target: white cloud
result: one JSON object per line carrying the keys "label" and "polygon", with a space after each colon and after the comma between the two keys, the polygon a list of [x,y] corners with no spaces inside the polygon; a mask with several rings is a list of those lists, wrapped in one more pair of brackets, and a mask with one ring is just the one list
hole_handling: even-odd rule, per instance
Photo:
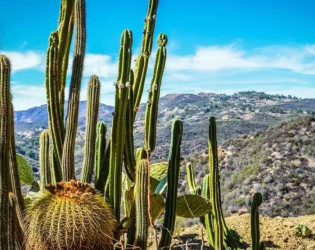
{"label": "white cloud", "polygon": [[12,71],[14,72],[22,70],[31,69],[41,69],[45,61],[45,57],[44,54],[37,52],[33,51],[21,52],[8,51],[4,51],[3,54],[5,55],[10,59],[11,63]]}
{"label": "white cloud", "polygon": [[84,69],[84,76],[87,76],[96,75],[100,77],[109,78],[116,76],[118,69],[118,65],[111,57],[107,55],[97,54],[88,54],[85,56]]}
{"label": "white cloud", "polygon": [[232,69],[251,70],[268,69],[268,68],[289,70],[297,73],[315,75],[315,45],[302,46],[298,47],[278,46],[269,46],[247,51],[236,47],[233,43],[232,45],[222,46],[215,46],[199,47],[194,54],[185,56],[169,55],[167,62],[167,67],[169,71],[194,71],[198,72],[207,71],[209,72]]}
{"label": "white cloud", "polygon": [[[180,55],[169,52],[162,88],[162,95],[170,93],[193,93],[202,92],[232,93],[243,90],[251,90],[264,91],[270,93],[290,94],[305,97],[315,97],[315,61],[315,45],[293,46],[268,46],[251,49],[245,49],[236,44],[228,45],[215,45],[199,47],[192,53],[187,55]],[[117,58],[108,55],[86,53],[81,94],[81,100],[86,100],[86,92],[88,80],[91,75],[98,75],[102,84],[101,103],[114,104],[114,88],[112,84],[116,79],[118,68]],[[46,103],[44,87],[33,87],[17,82],[12,88],[16,110]],[[23,53],[10,51],[4,53],[12,60],[13,73],[20,70],[36,69],[44,71],[45,65],[45,53],[30,51]],[[147,77],[147,85],[151,79],[155,55],[154,51],[151,57],[149,71]],[[146,101],[146,90],[142,100]],[[70,69],[72,60],[70,57]]]}
{"label": "white cloud", "polygon": [[22,85],[15,83],[13,83],[11,88],[12,96],[13,94],[13,99],[14,109],[17,110],[25,110],[32,107],[41,105],[46,103],[46,94],[44,86],[38,86]]}

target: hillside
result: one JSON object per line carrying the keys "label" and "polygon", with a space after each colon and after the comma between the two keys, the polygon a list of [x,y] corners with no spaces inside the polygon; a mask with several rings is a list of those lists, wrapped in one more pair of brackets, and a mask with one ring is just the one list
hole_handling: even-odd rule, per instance
{"label": "hillside", "polygon": [[[264,198],[263,204],[261,207],[261,213],[270,216],[294,216],[315,213],[315,118],[310,116],[303,116],[274,127],[248,135],[244,135],[237,138],[228,140],[221,145],[220,152],[221,184],[223,207],[227,214],[234,213],[244,213],[248,212],[252,195],[256,192],[261,192]],[[199,156],[188,159],[196,164],[199,180],[208,168],[206,155]]]}
{"label": "hillside", "polygon": [[[283,121],[305,114],[311,114],[315,108],[315,99],[300,99],[289,96],[272,95],[268,95],[264,93],[249,91],[251,92],[242,92],[232,95],[207,93],[193,94],[170,94],[161,98],[160,102],[157,128],[158,128],[157,146],[152,159],[159,160],[167,158],[171,124],[172,120],[176,117],[181,119],[184,123],[184,135],[182,149],[182,156],[194,155],[201,152],[207,148],[207,124],[209,115],[217,117],[218,121],[218,138],[220,144],[228,139],[268,128],[269,126],[278,124]],[[28,110],[15,112],[18,152],[37,161],[38,159],[38,141],[39,135],[43,128],[47,128],[47,114],[46,105],[42,105]],[[77,163],[79,166],[82,161],[82,148],[84,144],[84,137],[86,106],[86,101],[80,102],[77,154]],[[144,133],[143,132],[143,124],[145,105],[142,104],[135,125],[135,142],[136,146],[142,146]],[[108,105],[100,104],[99,115],[99,119],[106,122],[110,126],[112,117],[113,107]]]}

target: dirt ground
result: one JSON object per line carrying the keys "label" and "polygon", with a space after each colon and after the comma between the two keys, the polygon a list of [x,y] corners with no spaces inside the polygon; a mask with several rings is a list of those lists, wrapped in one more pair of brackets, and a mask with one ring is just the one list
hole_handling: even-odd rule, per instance
{"label": "dirt ground", "polygon": [[[267,242],[267,249],[303,250],[315,250],[315,215],[310,215],[308,216],[304,216],[289,218],[283,218],[279,217],[273,218],[265,217],[261,217],[260,222],[261,240]],[[201,225],[195,225],[190,227],[183,227],[173,241],[175,247],[172,249],[210,249],[207,245],[205,231]],[[249,245],[251,241],[249,230],[249,224],[250,218],[249,214],[243,214],[245,215],[227,217],[226,221],[229,227],[236,230],[243,238]],[[308,237],[298,237],[295,233],[295,225],[302,224],[308,226],[312,231],[312,235]],[[155,249],[152,245],[149,249]]]}

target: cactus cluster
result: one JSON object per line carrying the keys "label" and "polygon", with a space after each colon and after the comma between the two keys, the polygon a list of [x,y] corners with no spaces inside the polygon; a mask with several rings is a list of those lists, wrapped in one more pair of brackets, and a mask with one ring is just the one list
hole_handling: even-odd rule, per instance
{"label": "cactus cluster", "polygon": [[[152,49],[155,25],[157,14],[158,0],[149,0],[149,7],[144,26],[141,53],[136,60],[134,71],[132,69],[132,50],[133,36],[131,30],[123,30],[121,37],[117,79],[114,84],[115,92],[115,107],[113,112],[111,133],[106,137],[107,127],[105,123],[98,121],[99,104],[101,83],[96,75],[91,77],[88,86],[86,128],[83,167],[81,181],[77,181],[74,156],[78,118],[81,84],[86,43],[86,21],[85,0],[61,0],[60,14],[57,31],[50,33],[46,64],[46,88],[48,119],[48,129],[42,131],[40,138],[40,191],[36,193],[26,209],[21,191],[18,169],[18,162],[15,148],[13,107],[11,102],[10,85],[10,61],[4,56],[0,55],[0,211],[0,249],[123,249],[127,247],[147,249],[149,228],[159,231],[154,221],[164,213],[160,242],[156,237],[156,247],[163,249],[170,248],[173,237],[176,216],[193,218],[199,217],[206,228],[210,245],[216,249],[232,248],[243,248],[245,245],[237,235],[226,226],[222,213],[216,138],[216,129],[214,117],[210,119],[209,132],[209,156],[210,174],[205,177],[202,188],[196,185],[193,167],[190,163],[187,167],[189,187],[192,194],[178,195],[178,184],[181,161],[180,155],[183,132],[183,123],[179,120],[173,121],[168,163],[150,164],[150,158],[156,146],[156,131],[160,93],[167,54],[166,48],[168,37],[163,33],[158,36],[158,48],[146,108],[143,148],[134,149],[133,127],[142,96]],[[73,34],[75,40],[66,116],[65,113],[65,89],[67,82],[67,71]],[[259,233],[255,225],[255,245]]]}

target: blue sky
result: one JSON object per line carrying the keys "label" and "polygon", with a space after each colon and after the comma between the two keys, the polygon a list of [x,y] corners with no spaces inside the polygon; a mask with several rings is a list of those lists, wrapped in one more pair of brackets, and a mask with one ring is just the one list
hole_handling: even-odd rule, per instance
{"label": "blue sky", "polygon": [[[268,93],[292,94],[301,97],[315,97],[315,2],[310,0],[244,0],[240,1],[230,0],[160,0],[155,37],[162,31],[169,36],[168,59],[162,89],[162,95],[170,93],[196,93],[200,92],[231,93],[246,90],[264,91]],[[18,0],[14,1],[0,0],[1,11],[0,20],[0,52],[8,55],[12,62],[12,90],[14,97],[15,110],[20,110],[45,103],[44,79],[45,55],[49,33],[56,29],[60,2],[56,0]],[[138,54],[141,43],[143,22],[147,7],[147,0],[87,0],[87,51],[82,88],[82,99],[86,99],[86,85],[90,74],[98,74],[102,82],[101,102],[113,105],[113,82],[117,73],[117,58],[120,34],[123,29],[128,28],[134,32],[134,55]],[[151,58],[155,55],[155,47]]]}

